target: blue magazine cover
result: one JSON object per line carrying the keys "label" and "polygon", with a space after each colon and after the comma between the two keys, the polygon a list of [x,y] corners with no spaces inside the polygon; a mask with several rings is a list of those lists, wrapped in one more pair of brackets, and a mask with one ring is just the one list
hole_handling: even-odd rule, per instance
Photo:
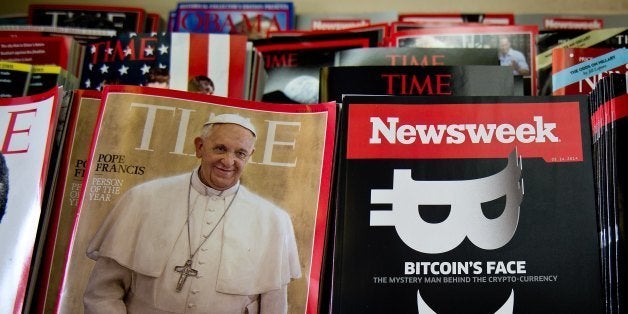
{"label": "blue magazine cover", "polygon": [[278,31],[293,30],[295,25],[294,6],[292,2],[187,2],[178,4],[176,12],[176,20],[174,24],[174,31],[196,33],[215,33],[246,34],[251,39],[264,38],[269,31]]}

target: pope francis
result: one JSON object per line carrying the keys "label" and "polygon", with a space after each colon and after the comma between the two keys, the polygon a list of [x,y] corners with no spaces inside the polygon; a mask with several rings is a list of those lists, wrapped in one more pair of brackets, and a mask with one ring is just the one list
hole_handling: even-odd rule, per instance
{"label": "pope francis", "polygon": [[287,285],[292,279],[301,277],[298,254],[291,219],[285,211],[250,191],[240,183],[240,176],[254,149],[256,134],[255,129],[249,120],[233,113],[213,116],[204,126],[201,135],[194,140],[196,155],[200,160],[200,166],[189,173],[150,181],[130,189],[115,206],[89,245],[87,255],[96,261],[84,295],[85,313],[287,313]]}

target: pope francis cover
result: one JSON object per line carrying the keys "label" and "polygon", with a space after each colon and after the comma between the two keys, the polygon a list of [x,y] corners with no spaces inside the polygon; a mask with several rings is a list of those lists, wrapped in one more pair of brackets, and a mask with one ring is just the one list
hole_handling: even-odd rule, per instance
{"label": "pope francis cover", "polygon": [[334,144],[335,104],[291,105],[267,104],[170,90],[125,86],[112,86],[105,89],[79,205],[71,247],[68,254],[58,311],[65,313],[111,313],[119,310],[188,313],[289,311],[314,313],[318,304],[318,288],[330,184],[332,151]]}

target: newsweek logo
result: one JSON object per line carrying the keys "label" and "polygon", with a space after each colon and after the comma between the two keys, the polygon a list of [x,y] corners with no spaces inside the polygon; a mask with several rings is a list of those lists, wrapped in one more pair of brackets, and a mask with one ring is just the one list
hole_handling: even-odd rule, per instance
{"label": "newsweek logo", "polygon": [[556,123],[545,123],[542,116],[533,116],[534,123],[524,123],[516,126],[508,123],[498,124],[493,123],[485,124],[457,124],[449,125],[445,124],[431,125],[398,125],[399,117],[388,117],[385,124],[380,117],[372,117],[370,121],[372,125],[372,137],[368,140],[370,144],[382,144],[382,136],[388,143],[413,144],[418,140],[422,144],[461,144],[468,140],[473,143],[491,143],[495,140],[502,143],[512,143],[516,141],[523,143],[540,142],[559,142],[558,137],[553,132],[556,128]]}
{"label": "newsweek logo", "polygon": [[603,19],[585,19],[563,18],[544,18],[544,28],[549,30],[560,29],[569,29],[590,30],[599,29],[603,28]]}
{"label": "newsweek logo", "polygon": [[370,20],[366,19],[313,19],[311,25],[311,30],[342,30],[350,28],[363,27],[370,25]]}
{"label": "newsweek logo", "polygon": [[574,102],[534,103],[482,104],[384,105],[352,104],[349,109],[349,121],[347,159],[366,158],[373,159],[392,158],[503,158],[516,148],[520,152],[522,157],[539,157],[548,162],[567,162],[582,161],[582,145],[579,103]]}

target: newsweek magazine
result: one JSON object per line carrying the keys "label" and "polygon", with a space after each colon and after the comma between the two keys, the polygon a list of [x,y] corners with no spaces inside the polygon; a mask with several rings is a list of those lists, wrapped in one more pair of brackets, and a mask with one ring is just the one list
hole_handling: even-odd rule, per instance
{"label": "newsweek magazine", "polygon": [[242,34],[247,36],[251,39],[265,38],[268,32],[272,30],[291,30],[295,28],[294,6],[292,2],[229,2],[212,1],[208,2],[181,2],[177,5],[174,32],[211,33]]}
{"label": "newsweek magazine", "polygon": [[352,12],[348,12],[302,13],[296,13],[296,29],[303,31],[314,31],[337,30],[341,30],[349,28],[360,27],[382,23],[389,23],[398,19],[398,15],[396,11],[382,11],[378,12],[362,12],[358,13]]}
{"label": "newsweek magazine", "polygon": [[342,98],[345,94],[418,96],[515,96],[515,85],[511,70],[498,65],[434,66],[407,66],[351,66],[325,67],[321,69],[321,80],[320,97],[321,101],[331,101],[342,102]]}
{"label": "newsweek magazine", "polygon": [[599,80],[611,73],[625,74],[628,70],[628,48],[555,48],[552,52],[552,79],[553,95],[589,94],[594,88]]}
{"label": "newsweek magazine", "polygon": [[42,204],[45,197],[44,192],[56,123],[58,108],[58,88],[53,88],[47,92],[32,96],[0,99],[0,139],[2,143],[0,181],[0,288],[4,296],[0,300],[0,308],[9,313],[21,313],[23,309],[36,236],[42,209]]}
{"label": "newsweek magazine", "polygon": [[409,13],[399,15],[399,19],[390,23],[391,33],[416,29],[450,27],[467,27],[490,26],[509,26],[514,25],[514,14],[491,14],[473,13],[469,14],[461,13]]}
{"label": "newsweek magazine", "polygon": [[627,14],[615,13],[603,14],[581,13],[557,14],[546,13],[542,14],[515,14],[515,25],[537,25],[540,31],[549,30],[589,30],[606,28],[625,27]]}
{"label": "newsweek magazine", "polygon": [[602,256],[602,266],[605,284],[606,313],[622,313],[625,309],[625,298],[626,288],[625,283],[627,278],[626,267],[626,243],[624,194],[626,190],[627,172],[625,160],[627,155],[625,145],[622,144],[628,133],[627,128],[628,106],[626,74],[611,73],[598,81],[594,89],[589,95],[591,106],[591,121],[592,125],[594,169],[595,171],[599,227],[601,232]]}
{"label": "newsweek magazine", "polygon": [[58,27],[70,27],[114,30],[119,33],[124,32],[141,32],[144,30],[145,18],[146,13],[144,9],[133,7],[82,5],[66,4],[30,4],[28,14],[28,24],[35,25]]}
{"label": "newsweek magazine", "polygon": [[535,39],[539,29],[535,26],[525,25],[519,26],[467,26],[430,28],[402,31],[391,34],[391,46],[398,47],[468,48],[503,49],[504,51],[499,53],[500,65],[513,66],[513,74],[524,78],[525,95],[536,95],[537,91],[536,74],[536,66],[534,60],[536,53],[536,44]]}
{"label": "newsweek magazine", "polygon": [[[59,305],[56,312],[67,313],[81,313],[83,293],[94,262],[86,256],[87,246],[105,217],[126,191],[141,183],[178,174],[189,174],[198,167],[193,141],[211,114],[234,113],[249,118],[258,131],[257,148],[242,176],[244,186],[286,210],[293,221],[301,269],[301,278],[291,282],[288,287],[289,313],[316,313],[318,305],[318,289],[329,198],[336,117],[336,105],[332,103],[303,105],[261,103],[179,91],[131,86],[108,86],[103,90],[102,103],[79,203],[79,207],[64,272]],[[178,283],[172,282],[173,293]],[[170,306],[174,300],[165,300]],[[176,309],[182,313],[186,308]]]}
{"label": "newsweek magazine", "polygon": [[428,27],[436,25],[445,26],[457,26],[463,24],[507,25],[514,25],[514,14],[482,13],[404,13],[399,15],[398,21],[403,22],[411,22]]}
{"label": "newsweek magazine", "polygon": [[86,168],[92,137],[100,107],[100,93],[92,90],[75,90],[73,94],[67,129],[60,158],[59,173],[52,203],[46,236],[41,238],[46,242],[43,251],[42,263],[39,270],[36,292],[34,296],[33,309],[36,313],[52,313],[58,298],[62,272],[66,261],[66,255],[77,209],[80,191]]}
{"label": "newsweek magazine", "polygon": [[553,97],[444,97],[348,96],[344,97],[339,156],[337,216],[332,312],[383,313],[388,312],[455,313],[603,313],[598,236],[596,222],[589,119],[586,96]]}

